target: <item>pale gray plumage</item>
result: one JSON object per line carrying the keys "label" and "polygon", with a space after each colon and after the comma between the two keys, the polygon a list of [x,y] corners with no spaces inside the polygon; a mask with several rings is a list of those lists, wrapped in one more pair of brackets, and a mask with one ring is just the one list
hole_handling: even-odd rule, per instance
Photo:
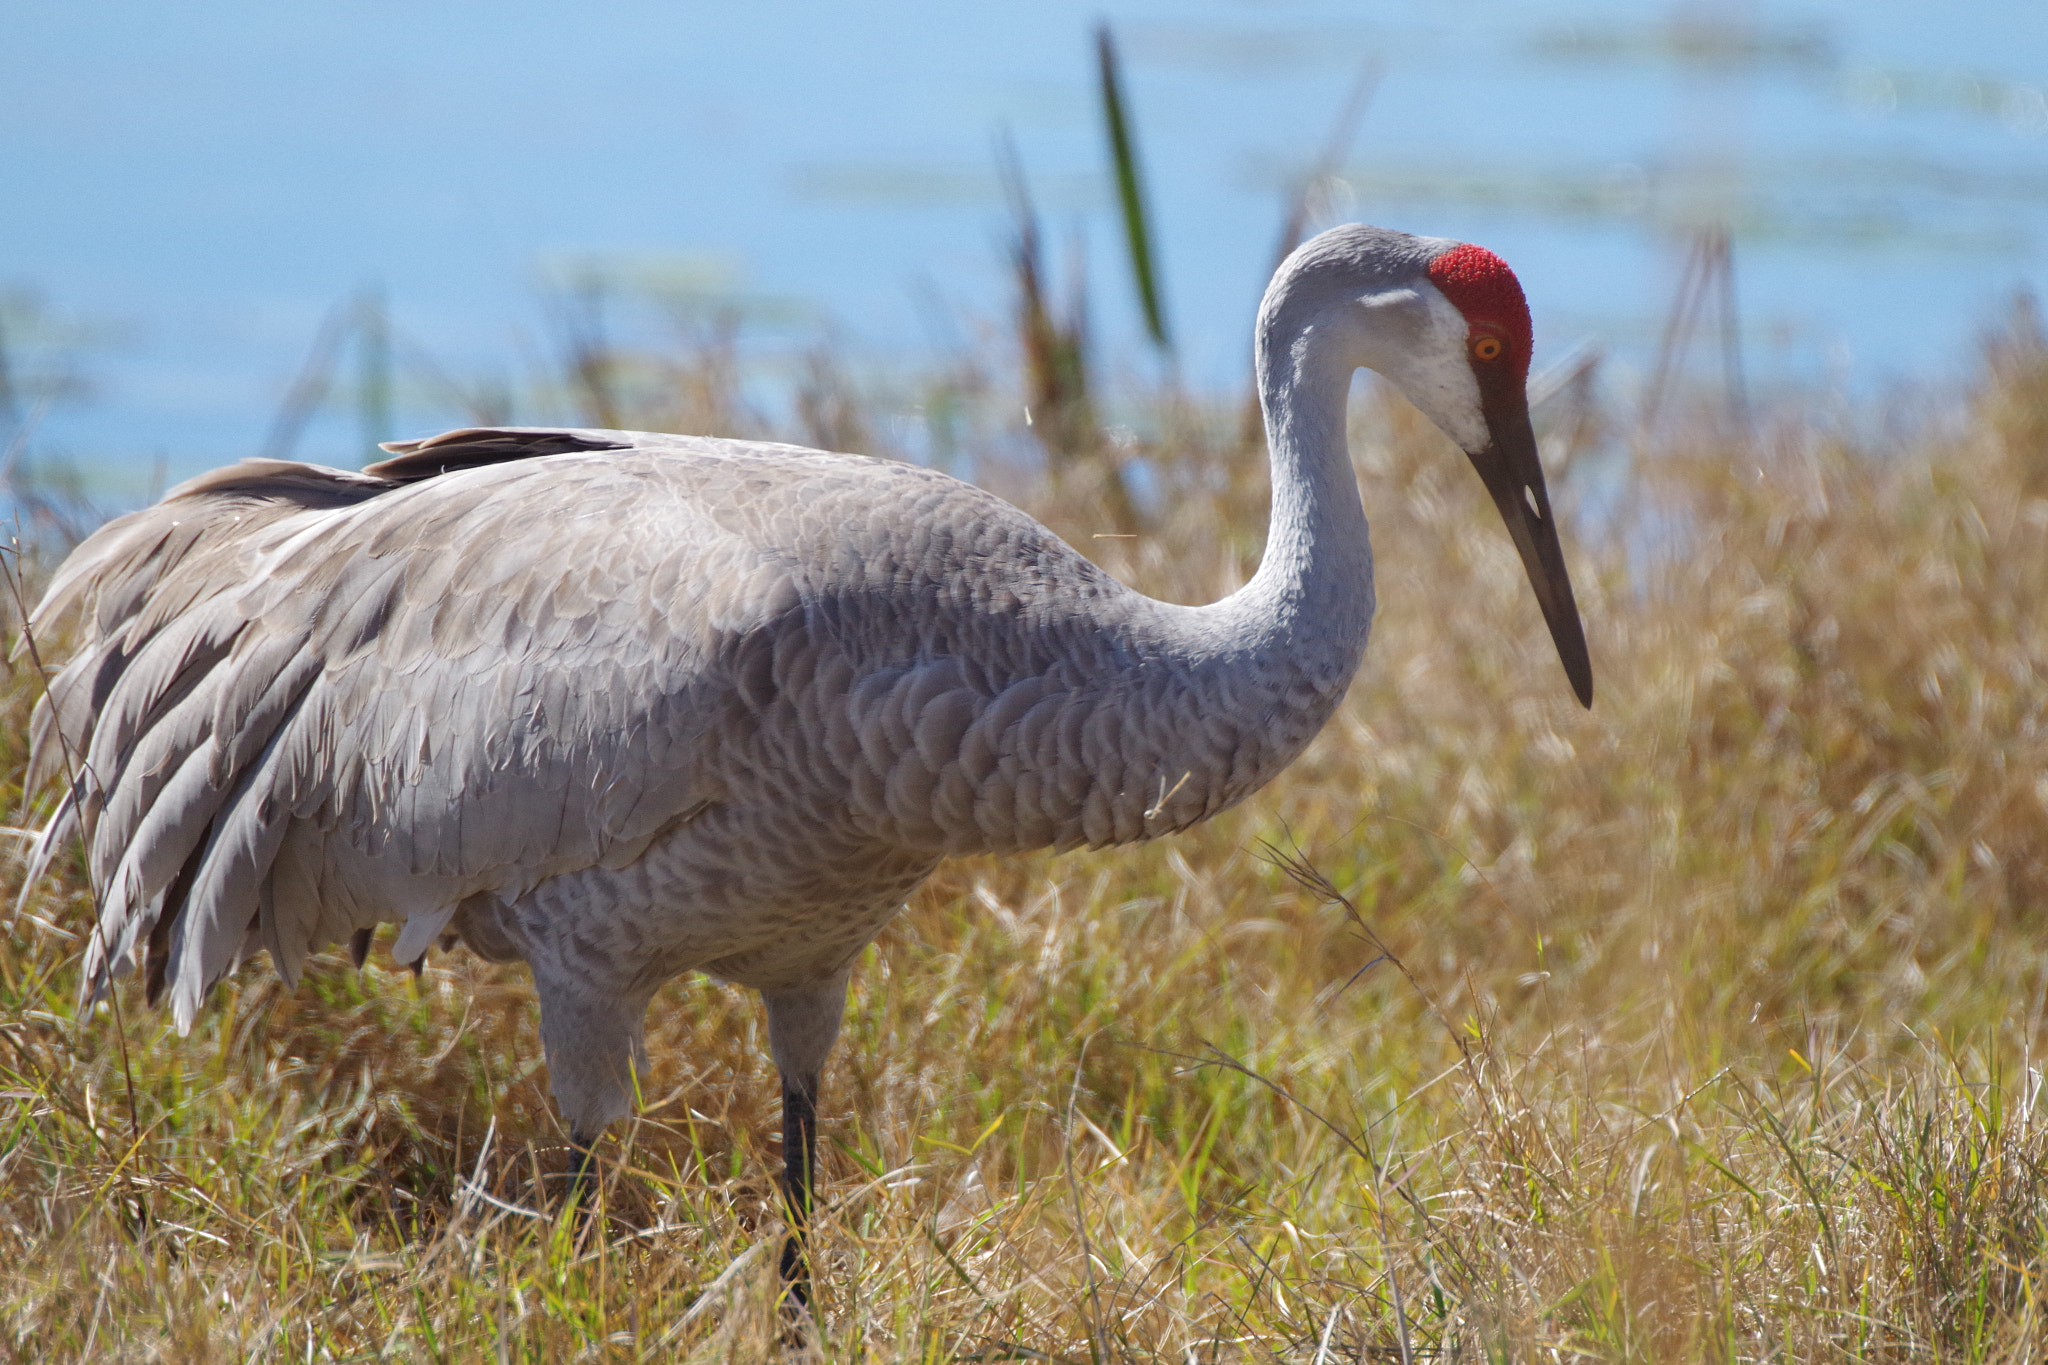
{"label": "pale gray plumage", "polygon": [[362,474],[261,460],[206,475],[96,533],[64,565],[32,621],[45,634],[75,616],[79,643],[35,718],[36,773],[67,769],[74,781],[36,850],[37,870],[72,832],[83,834],[102,904],[86,973],[93,989],[142,961],[184,1030],[217,980],[260,947],[292,981],[310,952],[396,921],[401,961],[451,932],[485,955],[532,965],[555,1092],[580,1141],[626,1111],[645,1004],[662,982],[696,968],[763,991],[778,1065],[808,1098],[837,1028],[849,964],[940,859],[958,853],[1119,844],[1186,828],[1256,791],[1301,750],[1337,704],[1360,660],[1374,607],[1367,530],[1344,445],[1345,390],[1356,365],[1380,368],[1455,436],[1477,420],[1442,356],[1443,303],[1422,273],[1452,243],[1349,227],[1296,252],[1267,296],[1257,341],[1273,453],[1274,523],[1266,560],[1245,589],[1210,607],[1163,604],[1126,589],[1012,506],[931,469],[765,443],[603,431],[462,431],[411,444]]}

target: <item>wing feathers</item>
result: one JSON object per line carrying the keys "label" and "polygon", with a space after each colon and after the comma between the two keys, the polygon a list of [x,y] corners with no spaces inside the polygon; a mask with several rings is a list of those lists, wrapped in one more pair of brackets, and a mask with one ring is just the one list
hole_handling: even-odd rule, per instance
{"label": "wing feathers", "polygon": [[[85,833],[102,915],[88,957],[86,990],[95,993],[146,955],[151,996],[167,990],[179,1028],[188,1028],[213,984],[258,946],[292,982],[323,943],[350,940],[380,919],[403,921],[397,956],[417,958],[471,894],[520,894],[559,871],[627,860],[720,796],[698,757],[707,718],[720,714],[715,645],[701,624],[712,581],[751,587],[760,557],[706,520],[684,480],[649,456],[632,463],[593,453],[628,449],[627,440],[579,433],[463,432],[414,446],[364,474],[255,461],[203,477],[91,536],[59,571],[31,623],[41,638],[76,620],[80,637],[32,722],[33,772],[67,771],[71,782],[30,854],[37,874],[72,833]],[[695,457],[714,465],[733,450],[708,446]]]}
{"label": "wing feathers", "polygon": [[383,921],[400,922],[399,957],[416,956],[471,896],[509,904],[549,877],[596,866],[622,868],[700,813],[743,800],[810,800],[882,840],[906,838],[921,848],[1012,847],[1126,837],[1105,805],[1077,825],[1071,807],[1119,788],[1113,731],[1091,724],[1053,629],[1071,604],[1112,587],[1021,515],[932,471],[762,445],[612,433],[467,430],[404,446],[363,474],[260,461],[207,475],[90,537],[61,569],[31,623],[44,634],[76,620],[78,642],[34,720],[34,772],[66,770],[70,785],[33,853],[39,868],[73,829],[83,833],[103,907],[95,984],[144,958],[152,996],[165,989],[184,1028],[220,976],[258,945],[290,979],[311,951]]}

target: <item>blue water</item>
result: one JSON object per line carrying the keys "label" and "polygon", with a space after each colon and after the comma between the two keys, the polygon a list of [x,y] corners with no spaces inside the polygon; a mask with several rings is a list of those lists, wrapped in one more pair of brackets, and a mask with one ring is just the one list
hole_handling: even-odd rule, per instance
{"label": "blue water", "polygon": [[[1583,5],[1476,0],[1367,4],[1224,1],[938,5],[495,0],[41,4],[4,0],[0,16],[0,279],[20,413],[55,376],[77,381],[44,405],[30,444],[102,474],[109,501],[135,497],[157,464],[172,479],[257,450],[325,315],[366,284],[383,289],[396,330],[400,382],[393,434],[426,432],[464,419],[436,378],[524,391],[559,341],[543,297],[577,270],[686,283],[704,297],[747,305],[767,350],[828,336],[886,370],[941,360],[1006,309],[993,137],[1007,128],[1038,192],[1054,242],[1082,241],[1103,352],[1147,368],[1104,181],[1088,32],[1105,15],[1122,38],[1183,374],[1201,385],[1237,383],[1289,183],[1311,160],[1363,62],[1384,70],[1329,212],[1488,244],[1515,265],[1532,297],[1542,362],[1584,341],[1606,348],[1611,393],[1642,373],[1691,222],[1732,222],[1746,365],[1753,383],[1879,393],[1965,371],[1973,338],[2019,288],[2042,283],[2048,214],[2048,9],[2022,4]],[[297,453],[353,465],[362,455],[345,373]]]}

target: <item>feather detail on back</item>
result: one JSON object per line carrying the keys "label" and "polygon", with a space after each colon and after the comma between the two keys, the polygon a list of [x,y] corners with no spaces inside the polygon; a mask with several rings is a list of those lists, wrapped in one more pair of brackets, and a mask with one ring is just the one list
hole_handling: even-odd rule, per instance
{"label": "feather detail on back", "polygon": [[[524,932],[628,934],[621,962],[668,944],[639,970],[672,972],[711,960],[773,978],[772,959],[852,951],[924,870],[948,853],[1122,843],[1186,826],[1254,791],[1315,733],[1355,666],[1363,628],[1307,633],[1284,610],[1173,607],[1132,594],[1012,506],[933,470],[782,446],[634,433],[470,430],[411,444],[361,474],[257,461],[189,482],[156,506],[113,522],[78,548],[31,621],[43,636],[76,619],[76,646],[36,716],[34,770],[72,779],[34,852],[39,872],[61,840],[82,834],[101,908],[85,988],[143,964],[151,998],[166,989],[182,1029],[223,974],[258,947],[293,981],[311,952],[385,921],[403,923],[398,956],[415,957],[450,926],[499,956]],[[636,908],[598,903],[619,890],[577,890],[573,925],[525,930],[487,906],[519,906],[544,883],[584,873],[639,877]],[[1262,639],[1293,652],[1285,668],[1232,675]],[[815,843],[766,875],[757,859],[794,838]],[[773,935],[761,927],[785,913],[811,928]]]}

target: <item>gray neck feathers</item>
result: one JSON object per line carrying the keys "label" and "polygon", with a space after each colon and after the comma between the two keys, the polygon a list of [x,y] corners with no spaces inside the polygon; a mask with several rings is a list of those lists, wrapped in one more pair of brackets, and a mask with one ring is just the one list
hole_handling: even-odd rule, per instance
{"label": "gray neck feathers", "polygon": [[1257,359],[1270,448],[1272,512],[1267,546],[1258,572],[1239,592],[1206,607],[1181,607],[1131,595],[1119,603],[1145,658],[1121,663],[1072,695],[1072,703],[1032,713],[1017,730],[1018,772],[1035,771],[1030,800],[1015,801],[985,833],[1000,847],[1123,843],[1183,828],[1242,800],[1277,775],[1312,739],[1341,700],[1364,650],[1374,608],[1371,550],[1344,431],[1353,352],[1320,309],[1302,306],[1301,288],[1320,272],[1282,272],[1262,310]]}

